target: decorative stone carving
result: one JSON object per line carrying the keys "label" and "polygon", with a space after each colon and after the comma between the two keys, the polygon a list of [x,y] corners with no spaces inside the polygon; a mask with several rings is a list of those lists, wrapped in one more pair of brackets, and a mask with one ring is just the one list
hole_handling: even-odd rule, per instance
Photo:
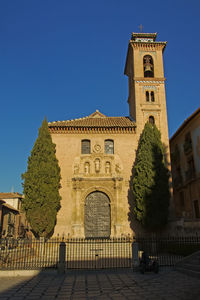
{"label": "decorative stone carving", "polygon": [[157,91],[157,87],[155,86],[149,85],[145,85],[147,86],[143,86],[143,92],[145,92],[147,90],[152,90]]}
{"label": "decorative stone carving", "polygon": [[80,181],[81,179],[78,178],[78,179],[73,178],[72,181],[72,185],[74,190],[79,190],[81,188]]}
{"label": "decorative stone carving", "polygon": [[110,162],[106,162],[105,167],[105,172],[106,174],[110,174],[111,172],[111,166]]}
{"label": "decorative stone carving", "polygon": [[84,166],[84,172],[86,175],[90,173],[90,166],[89,162],[86,162]]}
{"label": "decorative stone carving", "polygon": [[78,174],[79,172],[79,164],[75,164],[74,167],[74,174]]}
{"label": "decorative stone carving", "polygon": [[98,159],[95,159],[95,172],[98,173],[100,172],[100,159],[96,158]]}
{"label": "decorative stone carving", "polygon": [[121,171],[121,168],[118,162],[115,166],[115,170],[117,174],[118,172],[118,175]]}
{"label": "decorative stone carving", "polygon": [[97,142],[94,146],[93,150],[95,151],[93,152],[99,153],[101,151],[101,147]]}
{"label": "decorative stone carving", "polygon": [[[165,82],[163,81],[150,81],[148,80],[149,85],[150,84],[161,84]],[[147,81],[141,81],[143,80],[139,81],[136,81],[136,83],[146,83]]]}

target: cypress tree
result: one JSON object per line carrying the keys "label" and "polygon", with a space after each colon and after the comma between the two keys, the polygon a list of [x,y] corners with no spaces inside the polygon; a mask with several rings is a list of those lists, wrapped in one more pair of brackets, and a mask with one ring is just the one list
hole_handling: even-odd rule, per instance
{"label": "cypress tree", "polygon": [[61,198],[59,194],[60,182],[61,177],[60,174],[60,168],[58,164],[58,161],[55,155],[56,151],[56,147],[52,140],[48,127],[47,119],[45,118],[39,131],[38,137],[36,140],[30,155],[28,159],[27,170],[24,174],[22,174],[24,193],[24,198],[22,202],[22,206],[26,214],[27,219],[35,236],[38,237],[49,237],[53,231],[56,223],[56,217],[57,213],[60,208],[60,202]]}
{"label": "cypress tree", "polygon": [[169,188],[169,173],[167,168],[165,165],[165,155],[160,133],[156,126],[149,123],[146,123],[140,138],[136,158],[133,181],[133,191],[135,203],[134,211],[136,218],[140,221],[144,228],[151,230],[156,230],[161,228],[168,223],[168,211],[170,195]]}

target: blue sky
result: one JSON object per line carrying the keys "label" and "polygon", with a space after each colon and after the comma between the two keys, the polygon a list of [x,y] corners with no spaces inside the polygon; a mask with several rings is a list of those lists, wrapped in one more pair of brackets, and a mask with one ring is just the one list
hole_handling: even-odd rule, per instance
{"label": "blue sky", "polygon": [[139,25],[143,24],[144,32],[158,32],[158,40],[168,42],[164,55],[169,131],[170,137],[184,120],[200,106],[199,90],[200,46],[199,32],[200,28],[200,2],[196,0],[187,1],[171,0],[166,1],[100,0],[79,0],[75,1],[61,0],[9,0],[0,2],[0,99],[1,103],[0,158],[0,192],[22,192],[21,179],[21,174],[26,170],[27,160],[38,134],[38,130],[45,115],[49,121],[72,119],[86,116],[98,109],[103,113],[109,116],[115,116],[128,115],[128,82],[127,77],[123,75],[128,43],[132,32],[139,32]]}

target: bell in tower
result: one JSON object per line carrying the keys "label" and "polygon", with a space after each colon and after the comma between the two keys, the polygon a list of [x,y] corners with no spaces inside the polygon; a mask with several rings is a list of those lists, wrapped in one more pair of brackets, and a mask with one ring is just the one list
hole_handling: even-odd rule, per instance
{"label": "bell in tower", "polygon": [[144,77],[154,77],[154,69],[153,60],[151,56],[149,55],[145,55],[143,59],[144,73]]}

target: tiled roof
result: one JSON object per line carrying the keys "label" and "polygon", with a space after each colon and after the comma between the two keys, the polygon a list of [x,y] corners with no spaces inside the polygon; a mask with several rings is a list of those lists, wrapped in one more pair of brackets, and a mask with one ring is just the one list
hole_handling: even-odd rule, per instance
{"label": "tiled roof", "polygon": [[55,127],[97,127],[106,128],[104,127],[110,128],[117,127],[119,128],[136,127],[136,124],[128,117],[108,117],[104,115],[98,111],[95,112],[89,116],[83,118],[71,120],[62,121],[50,122],[48,124],[50,128]]}
{"label": "tiled roof", "polygon": [[17,198],[22,198],[22,195],[18,193],[0,193],[0,199],[6,199],[4,198],[8,199]]}

